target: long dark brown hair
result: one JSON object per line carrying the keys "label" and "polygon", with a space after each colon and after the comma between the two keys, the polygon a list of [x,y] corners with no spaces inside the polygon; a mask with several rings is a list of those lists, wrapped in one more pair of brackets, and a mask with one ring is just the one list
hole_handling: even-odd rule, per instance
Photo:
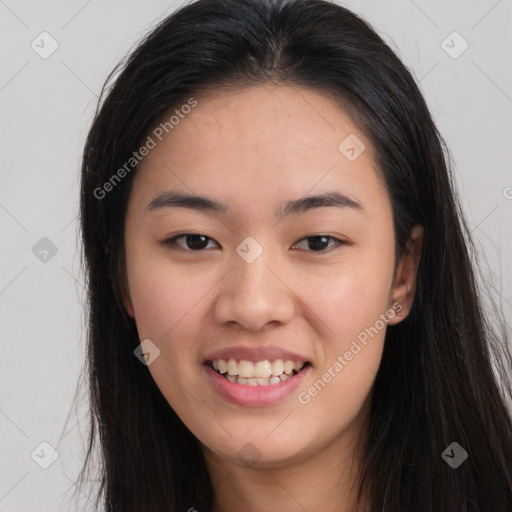
{"label": "long dark brown hair", "polygon": [[[374,385],[368,436],[365,443],[358,491],[370,499],[372,512],[512,511],[512,422],[504,400],[512,398],[510,375],[512,364],[505,323],[501,315],[502,333],[487,318],[478,280],[476,253],[454,186],[449,153],[413,77],[401,61],[365,21],[340,5],[321,0],[201,0],[187,4],[162,21],[108,77],[84,149],[81,184],[80,218],[87,291],[87,358],[83,373],[88,385],[91,410],[87,455],[79,481],[82,489],[92,468],[93,452],[99,446],[97,502],[106,512],[210,511],[214,493],[199,443],[168,404],[145,366],[133,354],[140,341],[135,324],[122,305],[125,282],[124,222],[128,196],[137,165],[105,191],[104,185],[132,156],[163,116],[201,91],[242,87],[269,82],[310,88],[334,96],[376,148],[377,163],[392,202],[397,258],[403,254],[413,225],[424,226],[424,238],[417,278],[417,290],[411,313],[402,322],[387,329],[382,360]],[[442,453],[454,440],[470,454],[456,470],[443,460]]]}

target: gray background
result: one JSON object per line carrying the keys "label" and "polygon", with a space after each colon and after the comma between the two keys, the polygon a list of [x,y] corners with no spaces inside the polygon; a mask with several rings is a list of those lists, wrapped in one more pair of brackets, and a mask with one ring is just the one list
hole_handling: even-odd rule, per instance
{"label": "gray background", "polygon": [[[51,511],[72,510],[72,505],[62,500],[70,496],[83,459],[82,435],[86,435],[86,402],[68,416],[83,359],[84,341],[82,312],[83,290],[77,231],[80,155],[101,87],[110,70],[154,23],[183,2],[149,1],[52,1],[0,0],[1,65],[0,70],[1,153],[0,222],[1,236],[0,297],[0,433],[0,511]],[[490,274],[501,291],[503,310],[510,324],[512,313],[512,243],[510,237],[512,210],[512,65],[512,4],[510,0],[446,1],[373,1],[341,3],[363,15],[397,51],[419,82],[434,117],[451,150],[461,197],[477,244],[491,268]],[[46,30],[58,44],[57,50],[44,60],[30,47],[34,40],[44,52],[51,48],[49,38],[42,44],[39,34]],[[58,452],[58,459],[46,470],[34,461],[49,462],[49,448],[41,442],[49,443]],[[42,237],[47,237],[57,249],[57,254],[37,252]],[[463,49],[464,41],[457,36],[448,36],[456,30],[470,46],[458,58],[451,57]]]}

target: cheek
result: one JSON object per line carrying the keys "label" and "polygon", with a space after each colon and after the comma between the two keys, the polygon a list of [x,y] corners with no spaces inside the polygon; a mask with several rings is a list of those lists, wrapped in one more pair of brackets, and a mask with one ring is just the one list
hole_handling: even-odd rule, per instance
{"label": "cheek", "polygon": [[[370,394],[381,360],[387,323],[380,316],[385,315],[388,295],[388,278],[377,283],[374,273],[371,277],[363,272],[356,272],[355,268],[349,275],[341,275],[324,288],[323,293],[316,294],[314,301],[314,308],[321,320],[317,325],[322,325],[323,334],[321,359],[315,371],[315,377],[297,390],[298,408],[305,414],[304,429],[320,429],[333,435],[349,426],[359,414]],[[322,418],[321,426],[316,424],[318,418]]]}
{"label": "cheek", "polygon": [[128,273],[137,329],[140,340],[149,339],[160,349],[160,356],[148,368],[153,378],[169,402],[179,412],[182,419],[186,419],[193,408],[194,403],[189,401],[188,395],[183,393],[183,389],[193,389],[197,379],[198,365],[202,358],[201,347],[196,341],[203,338],[211,313],[211,292],[222,276],[213,270],[192,265],[182,266],[170,264],[165,257],[134,252]]}
{"label": "cheek", "polygon": [[325,382],[329,382],[330,393],[325,393],[324,400],[335,399],[335,395],[343,389],[344,400],[362,401],[369,390],[372,381],[379,367],[387,323],[381,317],[386,314],[387,286],[380,286],[372,280],[364,281],[355,276],[341,281],[332,290],[318,295],[315,301],[315,309],[325,326],[323,343],[324,355],[321,364],[320,372],[325,372]]}
{"label": "cheek", "polygon": [[309,389],[303,389],[311,399],[312,407],[324,408],[334,403],[339,403],[345,410],[335,414],[337,421],[355,415],[369,393],[380,364],[387,324],[388,297],[391,284],[393,267],[393,254],[391,249],[387,254],[381,252],[379,259],[373,253],[345,263],[343,267],[329,272],[329,277],[309,274],[306,286],[316,291],[308,301],[308,305],[317,316],[316,325],[321,326],[323,355],[317,372],[321,382]]}
{"label": "cheek", "polygon": [[147,338],[152,336],[158,339],[167,339],[174,330],[179,328],[184,318],[194,315],[206,290],[212,287],[216,278],[210,274],[198,273],[197,267],[172,265],[159,250],[151,251],[132,251],[127,260],[127,268],[130,293],[138,328]]}
{"label": "cheek", "polygon": [[[130,280],[130,290],[135,313],[136,324],[140,340],[149,339],[160,349],[160,355],[148,368],[155,382],[167,400],[186,424],[193,424],[198,421],[194,416],[196,402],[184,389],[193,390],[197,380],[198,364],[200,357],[197,341],[204,330],[204,315],[207,315],[207,300],[206,291],[213,287],[215,280],[210,276],[201,276],[165,262],[145,258],[142,266],[132,265]],[[193,396],[201,396],[196,391]]]}
{"label": "cheek", "polygon": [[382,255],[377,261],[372,257],[364,256],[345,261],[341,264],[333,267],[305,273],[308,277],[302,280],[302,284],[297,283],[295,290],[302,290],[297,294],[302,296],[310,309],[317,315],[317,322],[324,324],[323,331],[326,338],[332,340],[326,345],[334,346],[339,350],[343,349],[344,340],[357,336],[362,330],[373,325],[386,310],[392,277],[393,267],[392,254],[390,259]]}

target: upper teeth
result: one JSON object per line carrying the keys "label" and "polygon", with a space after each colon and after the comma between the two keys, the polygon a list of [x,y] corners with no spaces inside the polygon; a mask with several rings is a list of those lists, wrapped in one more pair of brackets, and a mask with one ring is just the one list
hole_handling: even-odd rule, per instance
{"label": "upper teeth", "polygon": [[227,360],[221,359],[212,361],[214,369],[223,374],[227,372],[231,376],[239,376],[245,378],[268,378],[272,376],[277,377],[284,373],[290,375],[294,369],[298,373],[305,363],[301,361],[284,360],[280,359],[271,361],[267,360],[259,361],[255,363],[251,361],[243,360],[238,361],[233,358]]}

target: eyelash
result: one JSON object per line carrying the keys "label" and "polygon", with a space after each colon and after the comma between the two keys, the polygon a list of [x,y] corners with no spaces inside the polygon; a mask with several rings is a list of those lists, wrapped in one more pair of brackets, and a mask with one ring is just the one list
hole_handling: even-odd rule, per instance
{"label": "eyelash", "polygon": [[[177,244],[176,241],[181,238],[185,238],[188,236],[201,236],[205,238],[210,241],[214,239],[202,234],[198,233],[182,233],[175,236],[169,239],[164,240],[162,244],[169,247],[173,249],[178,248],[188,252],[202,252],[206,250],[206,248],[195,250],[185,248]],[[326,238],[332,240],[338,245],[334,248],[338,248],[343,245],[347,245],[347,242],[344,241],[332,236],[320,234],[321,235],[312,235],[301,238],[295,245],[300,242],[304,240],[319,238]],[[327,249],[334,249],[331,247],[324,250],[318,251],[308,250],[306,252],[320,253],[331,252]]]}

